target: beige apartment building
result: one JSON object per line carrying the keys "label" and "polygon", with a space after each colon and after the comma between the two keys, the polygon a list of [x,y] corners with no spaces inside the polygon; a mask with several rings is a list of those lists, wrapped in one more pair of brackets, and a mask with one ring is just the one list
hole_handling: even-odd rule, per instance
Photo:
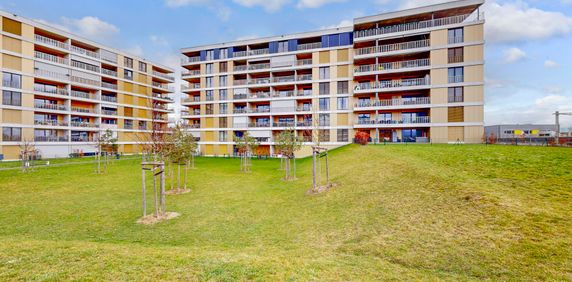
{"label": "beige apartment building", "polygon": [[1,51],[0,66],[2,70],[2,102],[0,106],[0,127],[2,131],[0,147],[0,158],[8,160],[18,159],[22,142],[31,142],[43,157],[66,157],[73,153],[92,154],[96,152],[95,141],[98,135],[110,128],[118,139],[119,151],[126,154],[139,152],[141,143],[150,132],[166,130],[168,120],[167,114],[171,112],[167,105],[173,101],[169,96],[173,91],[174,78],[172,69],[91,41],[47,25],[4,12],[0,12],[1,28]]}
{"label": "beige apartment building", "polygon": [[[318,142],[323,146],[334,147],[350,143],[357,132],[363,131],[369,133],[372,142],[464,143],[478,143],[483,141],[484,69],[484,18],[480,10],[483,0],[464,0],[448,3],[382,14],[354,19],[354,26],[256,39],[236,41],[182,49],[182,79],[189,84],[183,86],[182,117],[191,128],[190,132],[198,138],[202,155],[222,155],[235,153],[233,136],[241,136],[247,132],[260,142],[257,154],[274,155],[274,138],[283,130],[292,129],[309,145]],[[301,154],[307,153],[307,147]]]}

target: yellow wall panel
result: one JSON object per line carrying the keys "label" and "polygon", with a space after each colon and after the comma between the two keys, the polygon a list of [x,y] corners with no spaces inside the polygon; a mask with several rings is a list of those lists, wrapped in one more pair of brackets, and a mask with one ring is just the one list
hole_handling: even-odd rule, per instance
{"label": "yellow wall panel", "polygon": [[432,123],[443,123],[447,122],[447,108],[431,108],[430,114]]}
{"label": "yellow wall panel", "polygon": [[465,141],[464,140],[464,128],[462,127],[449,127],[448,130],[448,136],[449,142]]}
{"label": "yellow wall panel", "polygon": [[17,35],[22,35],[22,25],[20,22],[4,17],[2,19],[2,25],[3,31]]}
{"label": "yellow wall panel", "polygon": [[483,41],[484,37],[484,27],[483,23],[478,25],[474,25],[465,27],[464,32],[464,37],[465,42],[474,42]]}
{"label": "yellow wall panel", "polygon": [[12,38],[7,36],[3,36],[2,39],[2,46],[5,50],[18,53],[22,53],[22,41],[17,39]]}
{"label": "yellow wall panel", "polygon": [[436,50],[432,50],[430,55],[431,65],[444,65],[448,63],[448,50],[446,49],[440,49]]}
{"label": "yellow wall panel", "polygon": [[330,52],[328,51],[321,51],[323,52],[319,52],[319,64],[323,64],[330,63]]}
{"label": "yellow wall panel", "polygon": [[340,126],[345,126],[349,125],[349,118],[347,113],[342,113],[344,114],[337,114],[337,124]]}
{"label": "yellow wall panel", "polygon": [[447,84],[448,82],[448,74],[447,69],[433,69],[430,71],[431,75],[431,84],[436,85]]}
{"label": "yellow wall panel", "polygon": [[484,87],[482,86],[466,86],[468,87],[464,87],[464,101],[467,102],[483,102],[484,100]]}
{"label": "yellow wall panel", "polygon": [[340,78],[345,78],[349,77],[349,66],[347,65],[341,65],[337,66],[337,77]]}
{"label": "yellow wall panel", "polygon": [[2,119],[4,123],[16,123],[21,124],[23,120],[22,115],[22,111],[18,110],[4,109],[2,113]]}
{"label": "yellow wall panel", "polygon": [[465,67],[465,82],[483,82],[484,80],[484,69],[483,65],[475,65],[477,66],[473,66]]}
{"label": "yellow wall panel", "polygon": [[337,61],[340,62],[345,62],[349,61],[349,50],[347,49],[342,49],[337,51]]}
{"label": "yellow wall panel", "polygon": [[484,118],[484,115],[483,106],[468,106],[464,108],[464,112],[465,122],[483,122]]}
{"label": "yellow wall panel", "polygon": [[430,94],[431,104],[446,104],[448,101],[448,92],[447,88],[434,88],[433,90],[432,88]]}
{"label": "yellow wall panel", "polygon": [[475,45],[473,46],[468,46],[464,47],[463,56],[464,54],[464,61],[469,62],[483,61],[484,59],[484,46],[482,45]]}
{"label": "yellow wall panel", "polygon": [[22,69],[22,59],[11,55],[3,54],[2,57],[2,66],[9,69],[21,71]]}
{"label": "yellow wall panel", "polygon": [[447,45],[448,43],[448,31],[446,30],[439,30],[435,31],[432,31],[430,35],[430,42],[431,46],[438,46]]}
{"label": "yellow wall panel", "polygon": [[431,127],[430,130],[430,137],[432,142],[437,143],[447,143],[449,139],[448,136],[448,128],[446,127]]}

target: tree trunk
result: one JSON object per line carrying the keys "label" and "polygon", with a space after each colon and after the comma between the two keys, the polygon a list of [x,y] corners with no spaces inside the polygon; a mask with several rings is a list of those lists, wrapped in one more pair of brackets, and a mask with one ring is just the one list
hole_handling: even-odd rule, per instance
{"label": "tree trunk", "polygon": [[[161,185],[160,189],[161,195],[161,210],[162,214],[165,214],[166,210],[166,206],[165,187],[165,180],[164,173],[161,173]],[[164,170],[164,164],[161,166],[162,170],[163,172]]]}
{"label": "tree trunk", "polygon": [[289,158],[286,158],[285,161],[285,179],[287,182],[290,178],[290,162]]}
{"label": "tree trunk", "polygon": [[316,188],[316,183],[317,185],[316,180],[316,153],[314,150],[313,155],[313,189],[315,192]]}
{"label": "tree trunk", "polygon": [[154,211],[155,217],[157,217],[159,213],[158,210],[158,204],[157,187],[157,183],[156,176],[157,178],[156,171],[156,167],[153,167],[152,173],[153,175],[153,179],[154,197]]}
{"label": "tree trunk", "polygon": [[98,145],[97,157],[97,161],[98,165],[97,172],[99,175],[101,172],[100,156],[101,154],[101,147],[102,146]]}
{"label": "tree trunk", "polygon": [[296,179],[297,178],[296,173],[296,160],[295,155],[292,159],[293,163],[293,179]]}
{"label": "tree trunk", "polygon": [[173,190],[174,188],[174,170],[173,163],[170,163],[169,165],[169,169],[170,185],[170,189]]}
{"label": "tree trunk", "polygon": [[178,190],[181,189],[181,166],[179,162],[177,165],[178,170],[177,183],[177,188]]}
{"label": "tree trunk", "polygon": [[142,168],[142,205],[143,217],[147,216],[146,215],[146,188],[145,171],[143,167]]}
{"label": "tree trunk", "polygon": [[186,191],[187,187],[187,178],[189,166],[189,162],[187,159],[185,166],[184,182],[184,188]]}

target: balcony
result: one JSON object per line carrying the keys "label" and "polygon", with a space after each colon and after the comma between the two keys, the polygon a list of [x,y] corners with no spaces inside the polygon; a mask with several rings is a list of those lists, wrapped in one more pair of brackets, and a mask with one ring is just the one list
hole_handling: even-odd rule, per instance
{"label": "balcony", "polygon": [[391,125],[412,124],[425,124],[430,123],[430,117],[428,116],[418,116],[420,117],[408,118],[404,118],[400,120],[382,119],[358,119],[357,124],[360,125]]}
{"label": "balcony", "polygon": [[293,74],[292,76],[284,76],[274,77],[272,78],[273,82],[277,83],[281,83],[294,82],[296,78]]}
{"label": "balcony", "polygon": [[275,122],[273,123],[273,127],[287,127],[285,128],[291,127],[295,127],[296,125],[297,124],[293,121],[289,122]]}
{"label": "balcony", "polygon": [[153,71],[152,74],[158,77],[160,77],[164,79],[173,81],[174,79],[174,77],[170,75],[163,73],[155,71]]}
{"label": "balcony", "polygon": [[96,52],[91,51],[77,46],[73,46],[73,44],[70,49],[73,52],[79,54],[88,56],[94,58],[99,59],[99,54]]}
{"label": "balcony", "polygon": [[64,105],[59,104],[41,103],[35,103],[34,107],[38,109],[56,110],[59,111],[67,111],[67,107]]}
{"label": "balcony", "polygon": [[116,71],[102,68],[101,71],[101,73],[109,76],[117,77],[118,75]]}
{"label": "balcony", "polygon": [[34,73],[37,76],[45,77],[60,80],[69,80],[70,78],[69,74],[65,74],[51,71],[42,69],[35,69]]}
{"label": "balcony", "polygon": [[379,54],[398,51],[415,49],[426,48],[430,46],[430,40],[419,40],[415,41],[400,43],[388,44],[375,47],[370,47],[360,48],[355,50],[355,56],[363,56],[373,54]]}
{"label": "balcony", "polygon": [[431,64],[429,59],[418,59],[416,60],[401,61],[397,62],[385,63],[369,65],[362,65],[354,69],[355,74],[374,72],[379,72],[388,71],[412,68],[427,67]]}
{"label": "balcony", "polygon": [[463,83],[464,81],[464,75],[459,75],[457,76],[449,76],[448,79],[448,83]]}
{"label": "balcony", "polygon": [[59,48],[68,50],[69,49],[69,45],[63,42],[52,39],[41,35],[35,34],[35,42],[43,44],[48,45]]}
{"label": "balcony", "polygon": [[117,90],[118,88],[117,84],[110,83],[106,82],[101,82],[101,86],[104,88],[113,89],[113,90]]}
{"label": "balcony", "polygon": [[312,74],[304,74],[302,75],[298,75],[296,80],[299,81],[307,81],[312,80]]}
{"label": "balcony", "polygon": [[98,87],[102,85],[103,83],[100,82],[100,81],[89,79],[84,78],[75,76],[71,76],[71,81],[78,83],[95,86]]}
{"label": "balcony", "polygon": [[379,90],[395,88],[410,87],[426,86],[430,85],[430,77],[425,78],[403,79],[380,81],[360,83],[353,89],[357,92],[358,91],[376,90]]}
{"label": "balcony", "polygon": [[97,96],[94,94],[87,92],[80,91],[74,90],[71,91],[71,96],[80,98],[89,99],[97,99]]}
{"label": "balcony", "polygon": [[182,76],[197,76],[201,74],[200,70],[187,70],[189,71],[184,71],[182,72]]}
{"label": "balcony", "polygon": [[99,73],[100,71],[100,70],[99,66],[97,66],[81,62],[72,60],[71,62],[71,66],[77,68],[79,68],[85,70]]}
{"label": "balcony", "polygon": [[262,48],[264,49],[256,49],[248,51],[248,55],[251,56],[263,55],[271,53],[269,52],[271,51],[267,48]]}
{"label": "balcony", "polygon": [[38,59],[44,60],[60,64],[68,65],[68,60],[65,58],[60,57],[46,53],[41,52],[37,51],[34,51],[35,58]]}
{"label": "balcony", "polygon": [[234,94],[233,96],[233,100],[243,100],[248,99],[248,94]]}
{"label": "balcony", "polygon": [[399,24],[382,27],[378,28],[374,28],[365,30],[354,31],[354,39],[366,38],[368,37],[379,36],[387,34],[403,32],[430,28],[449,25],[458,24],[465,22],[473,22],[478,21],[482,19],[482,14],[476,14],[475,19],[467,21],[470,18],[471,14],[464,14],[466,15],[461,15],[441,18],[429,20]]}
{"label": "balcony", "polygon": [[34,141],[39,142],[68,142],[69,140],[67,136],[35,136],[34,139]]}
{"label": "balcony", "polygon": [[300,51],[306,50],[317,49],[322,48],[322,43],[320,42],[316,42],[312,43],[300,44],[297,46],[297,50]]}
{"label": "balcony", "polygon": [[72,106],[71,109],[72,112],[81,113],[87,113],[92,114],[96,113],[96,110],[92,108],[88,108],[78,107]]}
{"label": "balcony", "polygon": [[117,101],[117,97],[112,96],[108,96],[102,95],[101,98],[102,101],[116,103]]}
{"label": "balcony", "polygon": [[296,124],[297,127],[309,127],[313,126],[313,122],[311,120],[308,120],[304,121],[298,121]]}
{"label": "balcony", "polygon": [[291,90],[293,91],[276,91],[272,92],[272,97],[279,98],[289,97],[293,97],[295,95],[295,91]]}
{"label": "balcony", "polygon": [[102,109],[101,112],[102,115],[115,116],[117,116],[118,112],[115,110],[110,110]]}
{"label": "balcony", "polygon": [[51,94],[68,96],[69,94],[68,90],[67,89],[54,86],[50,85],[40,84],[34,84],[34,91],[44,93]]}
{"label": "balcony", "polygon": [[201,61],[200,56],[196,56],[194,57],[190,57],[182,58],[181,61],[183,64],[190,63],[200,62]]}
{"label": "balcony", "polygon": [[237,52],[233,52],[233,57],[237,58],[238,57],[243,57],[247,56],[247,51],[235,51]]}
{"label": "balcony", "polygon": [[36,125],[43,126],[66,126],[69,124],[65,121],[63,121],[47,119],[45,120],[34,120],[34,124]]}
{"label": "balcony", "polygon": [[72,142],[96,142],[96,138],[94,137],[88,137],[72,136],[71,139]]}
{"label": "balcony", "polygon": [[296,92],[296,96],[311,96],[312,94],[312,90],[308,90],[310,89],[306,90],[299,90]]}
{"label": "balcony", "polygon": [[70,126],[73,127],[90,128],[95,128],[99,127],[99,124],[88,122],[76,122],[72,121],[71,123],[70,121]]}
{"label": "balcony", "polygon": [[251,93],[250,96],[251,99],[258,99],[269,98],[271,96],[271,92],[254,92],[256,93]]}
{"label": "balcony", "polygon": [[297,112],[308,112],[312,111],[312,105],[304,105],[302,106],[298,106],[296,109]]}
{"label": "balcony", "polygon": [[234,71],[235,72],[239,72],[248,70],[248,66],[246,65],[236,65],[236,67],[235,65],[233,69]]}
{"label": "balcony", "polygon": [[168,84],[159,83],[157,82],[153,82],[152,85],[153,87],[162,89],[173,93],[174,89],[173,87],[168,85]]}
{"label": "balcony", "polygon": [[262,78],[252,79],[248,81],[248,84],[267,84],[271,83],[271,78],[269,77],[265,78]]}
{"label": "balcony", "polygon": [[270,64],[268,63],[264,63],[260,64],[253,64],[248,66],[248,69],[251,70],[257,70],[266,69],[270,69]]}
{"label": "balcony", "polygon": [[269,122],[253,122],[255,123],[250,123],[249,122],[248,127],[259,128],[267,128],[271,127],[271,123]]}
{"label": "balcony", "polygon": [[408,105],[426,105],[430,104],[430,97],[416,97],[414,98],[402,98],[394,99],[378,100],[370,101],[372,100],[365,101],[361,101],[355,104],[356,109],[362,108],[385,107],[410,106]]}

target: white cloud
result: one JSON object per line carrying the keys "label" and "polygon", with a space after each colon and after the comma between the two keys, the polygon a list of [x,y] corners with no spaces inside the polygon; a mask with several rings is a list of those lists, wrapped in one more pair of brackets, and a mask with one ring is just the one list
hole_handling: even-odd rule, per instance
{"label": "white cloud", "polygon": [[514,63],[526,58],[526,53],[522,50],[518,48],[514,47],[512,48],[506,49],[504,52],[505,59],[503,60],[507,63]]}
{"label": "white cloud", "polygon": [[347,0],[299,0],[297,6],[299,8],[317,8],[327,4],[344,2]]}
{"label": "white cloud", "polygon": [[248,7],[260,6],[269,12],[273,12],[278,10],[280,9],[285,5],[291,1],[289,0],[232,0],[236,3],[243,6]]}
{"label": "white cloud", "polygon": [[562,89],[560,87],[556,86],[548,86],[544,88],[544,91],[551,94],[558,94],[562,93]]}
{"label": "white cloud", "polygon": [[321,27],[320,29],[331,29],[335,28],[348,27],[353,25],[353,21],[351,20],[346,20],[348,19],[344,20],[343,20],[338,23],[333,25],[325,26]]}
{"label": "white cloud", "polygon": [[[448,2],[452,2],[454,0],[404,0],[406,1],[401,1],[400,9],[407,9],[419,7],[424,6],[439,4]],[[385,4],[389,1],[385,0],[378,0],[381,4]]]}
{"label": "white cloud", "polygon": [[167,5],[168,6],[173,8],[180,7],[190,5],[202,5],[209,4],[212,2],[209,0],[167,0],[165,1]]}
{"label": "white cloud", "polygon": [[544,63],[544,67],[547,68],[558,68],[559,66],[559,64],[554,61],[550,60],[546,60]]}
{"label": "white cloud", "polygon": [[150,35],[149,38],[149,40],[153,43],[158,46],[164,47],[168,47],[169,46],[169,42],[165,38],[155,35]]}
{"label": "white cloud", "polygon": [[207,9],[216,14],[218,18],[224,21],[228,20],[232,12],[230,8],[225,5],[222,1],[210,0],[165,0],[166,5],[171,8],[175,8],[187,6],[191,5],[196,6],[203,6],[207,7]]}
{"label": "white cloud", "polygon": [[90,16],[86,16],[80,19],[76,19],[63,17],[61,19],[64,26],[65,26],[73,32],[89,38],[91,39],[98,40],[100,39],[107,40],[119,33],[119,28],[96,17]]}
{"label": "white cloud", "polygon": [[235,39],[237,41],[249,40],[254,39],[260,38],[260,36],[256,35],[246,35],[244,36],[240,36]]}
{"label": "white cloud", "polygon": [[[528,104],[515,106],[516,105],[505,106],[491,106],[485,107],[485,121],[487,125],[500,124],[513,124],[511,123],[522,124],[528,123],[537,124],[554,124],[554,117],[552,114],[556,111],[560,111],[565,112],[572,111],[572,98],[570,97],[558,94],[550,94],[550,95],[539,97],[533,100],[533,102]],[[561,121],[563,127],[568,127],[572,126],[572,119],[562,119]]]}
{"label": "white cloud", "polygon": [[127,48],[125,48],[122,50],[129,54],[132,54],[139,57],[144,57],[144,52],[143,48],[139,45],[134,45],[134,46]]}

